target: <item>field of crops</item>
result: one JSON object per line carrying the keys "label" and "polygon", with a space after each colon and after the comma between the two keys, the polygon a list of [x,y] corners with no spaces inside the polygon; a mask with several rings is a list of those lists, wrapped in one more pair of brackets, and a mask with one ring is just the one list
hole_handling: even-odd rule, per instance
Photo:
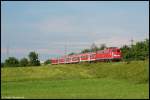
{"label": "field of crops", "polygon": [[58,99],[65,98],[98,98],[102,99],[109,98],[119,99],[126,98],[136,98],[134,99],[143,98],[149,98],[149,62],[147,61],[134,61],[128,64],[127,64],[123,62],[105,63],[91,63],[93,64],[87,63],[76,64],[52,65],[48,65],[37,67],[18,67],[12,68],[8,67],[4,68],[1,68],[1,85],[2,89],[1,90],[1,94],[2,98],[11,98],[15,97],[26,98],[60,98]]}

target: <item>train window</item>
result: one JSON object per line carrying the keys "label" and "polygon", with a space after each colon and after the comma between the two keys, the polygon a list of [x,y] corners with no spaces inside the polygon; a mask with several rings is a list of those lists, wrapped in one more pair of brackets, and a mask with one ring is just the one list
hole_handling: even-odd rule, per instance
{"label": "train window", "polygon": [[82,59],[84,59],[88,58],[87,54],[86,56],[81,56]]}
{"label": "train window", "polygon": [[117,49],[113,49],[112,52],[120,52],[120,50],[119,49],[115,50]]}
{"label": "train window", "polygon": [[95,58],[95,55],[93,54],[89,56],[91,57],[89,58]]}
{"label": "train window", "polygon": [[68,61],[71,59],[69,58],[65,59]]}
{"label": "train window", "polygon": [[106,50],[102,53],[110,53],[108,52],[110,51]]}
{"label": "train window", "polygon": [[117,50],[113,49],[112,52],[115,52]]}
{"label": "train window", "polygon": [[105,53],[103,52],[105,51],[101,50],[96,53],[100,54]]}
{"label": "train window", "polygon": [[73,57],[72,60],[79,60],[79,57]]}
{"label": "train window", "polygon": [[118,52],[120,52],[119,48],[117,51]]}

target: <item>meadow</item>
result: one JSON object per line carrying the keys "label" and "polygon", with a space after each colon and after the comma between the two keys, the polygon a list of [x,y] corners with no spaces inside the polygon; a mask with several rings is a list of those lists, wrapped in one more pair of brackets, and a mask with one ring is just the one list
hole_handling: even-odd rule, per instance
{"label": "meadow", "polygon": [[88,99],[88,98],[111,99],[111,98],[116,99],[148,99],[149,97],[149,61],[133,61],[128,64],[123,62],[100,63],[86,63],[74,64],[52,65],[44,65],[37,67],[34,66],[30,67],[12,67],[14,68],[9,67],[1,68],[1,96],[2,98],[15,97],[22,97],[26,99],[31,98],[35,99],[40,98],[55,98],[59,99],[66,98],[72,98],[76,99],[81,98]]}

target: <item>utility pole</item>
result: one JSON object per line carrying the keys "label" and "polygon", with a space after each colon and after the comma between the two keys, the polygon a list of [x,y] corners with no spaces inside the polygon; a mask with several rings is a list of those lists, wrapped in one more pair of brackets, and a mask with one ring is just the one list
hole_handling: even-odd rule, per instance
{"label": "utility pole", "polygon": [[131,46],[133,46],[133,43],[134,41],[132,37],[130,41],[131,41]]}
{"label": "utility pole", "polygon": [[65,62],[66,64],[66,60],[67,52],[67,44],[65,44]]}
{"label": "utility pole", "polygon": [[65,43],[65,57],[67,53],[67,45]]}

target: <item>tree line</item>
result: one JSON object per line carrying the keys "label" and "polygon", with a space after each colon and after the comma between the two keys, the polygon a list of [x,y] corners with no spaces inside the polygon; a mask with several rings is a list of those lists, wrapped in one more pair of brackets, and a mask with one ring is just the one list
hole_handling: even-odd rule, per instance
{"label": "tree line", "polygon": [[[97,44],[93,43],[90,48],[86,48],[82,50],[81,51],[79,54],[83,53],[94,52],[99,51],[97,50],[102,50],[106,48],[107,48],[106,44],[101,44],[100,47],[99,47],[95,45]],[[77,54],[73,52],[72,52],[67,55],[72,55]]]}
{"label": "tree line", "polygon": [[145,39],[144,41],[136,42],[136,44],[130,46],[126,45],[125,45],[120,48],[123,56],[123,60],[129,60],[127,61],[132,60],[142,60],[149,59],[149,39]]}
{"label": "tree line", "polygon": [[14,57],[10,57],[6,59],[4,63],[1,63],[1,67],[8,67],[6,66],[11,67],[18,67],[22,66],[20,67],[27,66],[40,66],[40,60],[38,58],[38,54],[37,53],[33,51],[34,52],[30,52],[28,56],[29,58],[29,60],[26,58],[25,57],[19,60],[18,59]]}

